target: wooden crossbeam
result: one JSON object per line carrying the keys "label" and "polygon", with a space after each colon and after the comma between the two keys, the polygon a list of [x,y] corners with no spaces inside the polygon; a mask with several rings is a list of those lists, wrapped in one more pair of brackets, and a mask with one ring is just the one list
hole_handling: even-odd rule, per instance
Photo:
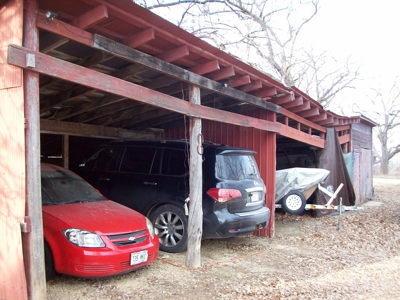
{"label": "wooden crossbeam", "polygon": [[144,30],[126,38],[122,41],[122,43],[130,47],[135,48],[150,41],[155,39],[155,32],[153,28],[149,28]]}
{"label": "wooden crossbeam", "polygon": [[[277,123],[233,113],[199,105],[194,105],[185,101],[158,92],[130,82],[126,81],[92,70],[34,51],[15,45],[9,45],[8,58],[7,63],[47,75],[92,88],[154,106],[189,116],[193,116],[209,120],[237,125],[245,127],[251,127],[272,132],[278,132],[282,129],[282,124]],[[35,60],[35,66],[25,64],[27,55],[34,56]]]}

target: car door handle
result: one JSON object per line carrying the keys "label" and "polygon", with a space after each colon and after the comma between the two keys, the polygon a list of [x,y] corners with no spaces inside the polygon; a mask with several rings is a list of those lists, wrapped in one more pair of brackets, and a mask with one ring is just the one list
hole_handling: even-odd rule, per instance
{"label": "car door handle", "polygon": [[145,185],[149,185],[156,186],[157,184],[157,182],[146,182],[148,181],[144,182]]}
{"label": "car door handle", "polygon": [[99,180],[104,181],[110,181],[110,178],[99,178]]}

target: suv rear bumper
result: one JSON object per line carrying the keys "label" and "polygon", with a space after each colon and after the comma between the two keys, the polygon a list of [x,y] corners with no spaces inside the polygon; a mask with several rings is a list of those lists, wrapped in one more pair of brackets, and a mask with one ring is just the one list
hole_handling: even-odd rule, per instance
{"label": "suv rear bumper", "polygon": [[219,211],[214,211],[209,214],[203,216],[203,239],[232,237],[251,233],[267,226],[270,218],[270,211],[267,207],[263,207],[255,211],[240,213],[230,213],[226,208]]}

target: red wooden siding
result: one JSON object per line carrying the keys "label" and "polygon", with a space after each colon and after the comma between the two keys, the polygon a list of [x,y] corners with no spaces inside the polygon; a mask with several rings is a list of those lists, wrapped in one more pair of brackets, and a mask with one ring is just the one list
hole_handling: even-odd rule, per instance
{"label": "red wooden siding", "polygon": [[7,65],[7,48],[8,44],[22,45],[23,0],[11,0],[0,8],[0,27],[2,34],[0,54],[0,139],[1,143],[0,154],[0,166],[1,170],[0,185],[0,236],[3,241],[0,246],[0,299],[27,299],[27,289],[24,269],[22,247],[20,223],[24,222],[25,208],[25,155],[24,132],[24,99],[22,79],[22,69]]}

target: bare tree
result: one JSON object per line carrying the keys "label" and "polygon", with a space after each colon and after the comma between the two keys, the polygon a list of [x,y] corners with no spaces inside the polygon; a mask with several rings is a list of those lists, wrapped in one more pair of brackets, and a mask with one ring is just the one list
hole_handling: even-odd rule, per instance
{"label": "bare tree", "polygon": [[399,78],[397,76],[387,93],[382,88],[376,89],[371,89],[374,93],[374,97],[370,100],[372,105],[369,109],[361,108],[355,104],[353,110],[367,116],[370,116],[378,125],[376,128],[378,140],[380,144],[380,151],[374,151],[375,161],[376,164],[380,164],[380,170],[382,174],[389,174],[389,163],[392,158],[400,152],[400,143],[399,145],[398,140],[400,125],[400,95]]}
{"label": "bare tree", "polygon": [[[334,97],[342,90],[351,87],[350,85],[358,76],[358,69],[353,70],[349,59],[344,63],[340,63],[326,52],[316,55],[298,45],[298,39],[303,29],[316,15],[320,9],[319,0],[302,1],[288,0],[175,0],[139,0],[139,4],[153,10],[182,28],[211,43],[217,47],[239,58],[282,82],[287,86],[296,86],[307,93],[326,108]],[[333,71],[328,68],[333,67]]]}
{"label": "bare tree", "polygon": [[350,56],[346,58],[345,62],[340,61],[335,58],[330,51],[325,51],[320,54],[314,54],[312,50],[303,52],[304,57],[298,67],[296,82],[297,86],[301,88],[306,93],[313,96],[322,106],[326,108],[330,106],[331,102],[342,90],[351,88],[354,89],[353,82],[359,79],[359,67],[354,65],[351,61],[351,57]]}

